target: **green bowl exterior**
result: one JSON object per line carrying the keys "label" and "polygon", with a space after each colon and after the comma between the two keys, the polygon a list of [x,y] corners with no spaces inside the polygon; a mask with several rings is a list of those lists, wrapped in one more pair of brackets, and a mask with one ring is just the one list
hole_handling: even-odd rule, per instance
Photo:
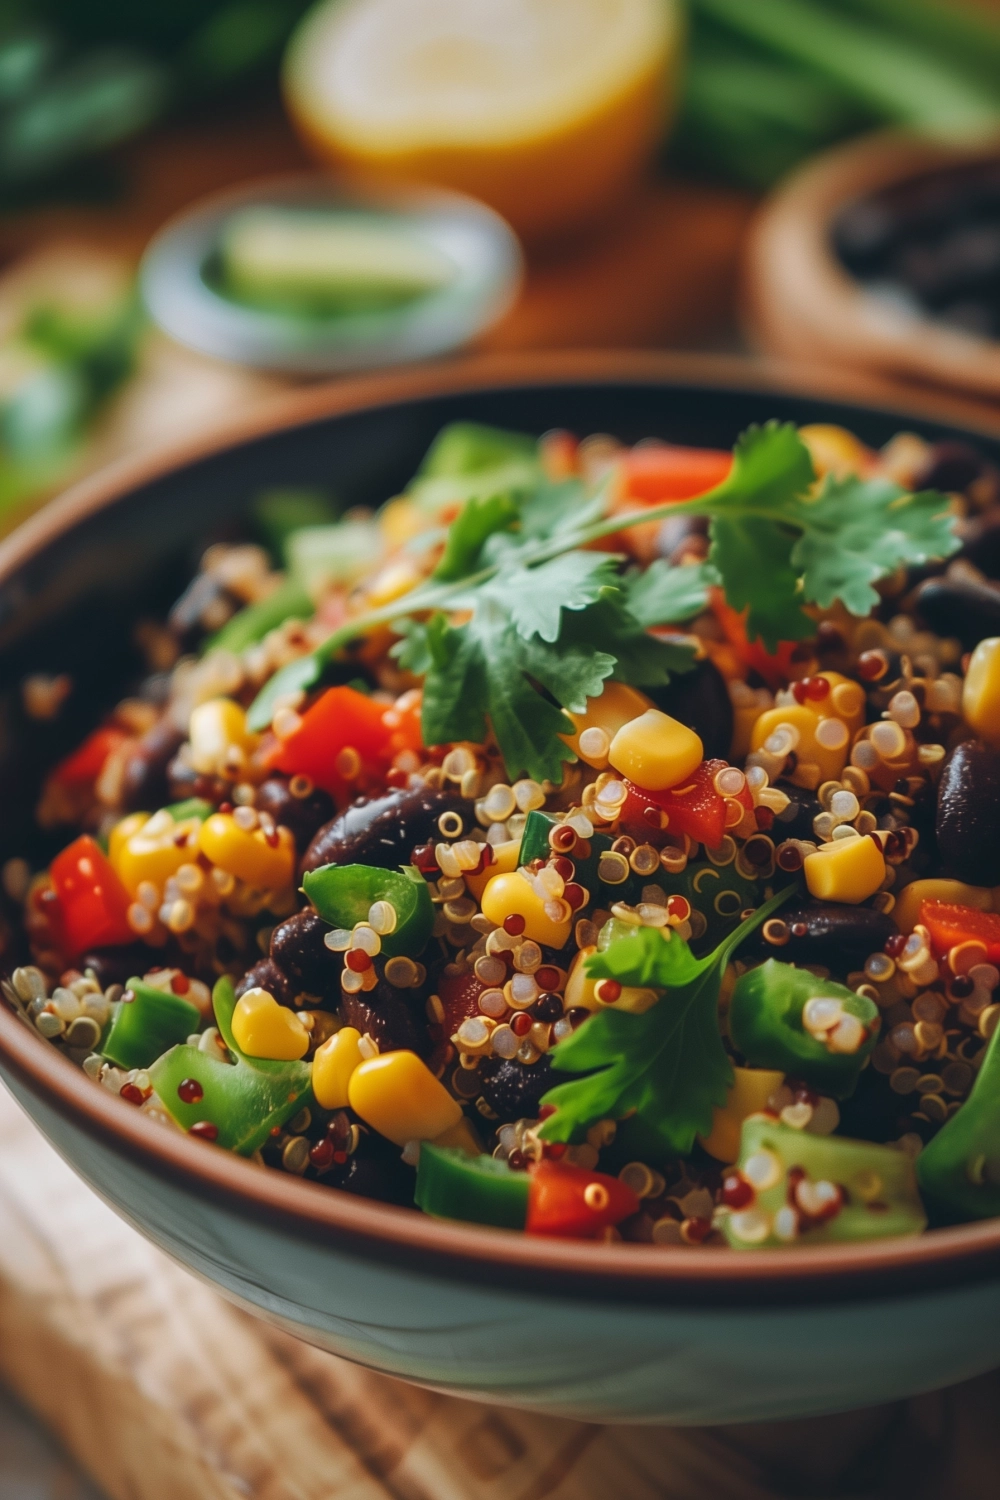
{"label": "green bowl exterior", "polygon": [[176,1181],[168,1182],[68,1121],[4,1071],[5,1082],[56,1149],[106,1202],[149,1239],[228,1298],[315,1346],[387,1374],[453,1394],[586,1421],[689,1425],[779,1420],[887,1402],[971,1377],[995,1366],[1000,1280],[887,1298],[791,1307],[725,1308],[640,1306],[471,1284],[374,1261],[358,1249],[303,1237],[209,1200]]}

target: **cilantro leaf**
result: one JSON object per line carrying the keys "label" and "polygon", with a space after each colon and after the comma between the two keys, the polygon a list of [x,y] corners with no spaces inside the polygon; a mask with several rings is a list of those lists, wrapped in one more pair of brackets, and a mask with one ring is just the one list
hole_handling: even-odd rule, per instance
{"label": "cilantro leaf", "polygon": [[505,492],[486,498],[472,496],[467,500],[459,515],[448,529],[444,552],[432,576],[439,581],[456,581],[475,572],[485,543],[496,532],[507,530],[519,519],[520,509],[513,495]]}
{"label": "cilantro leaf", "polygon": [[699,512],[715,516],[729,512],[773,515],[791,499],[806,492],[816,478],[811,457],[794,424],[771,421],[762,426],[750,426],[736,441],[732,468],[724,481],[704,497],[704,508],[698,500],[695,507]]}
{"label": "cilantro leaf", "polygon": [[768,651],[776,651],[779,640],[795,640],[807,638],[815,633],[815,623],[803,610],[799,602],[799,571],[790,560],[796,539],[794,532],[769,520],[727,515],[712,520],[710,560],[724,579],[727,602],[737,611],[748,609],[746,626],[749,639],[761,636]]}
{"label": "cilantro leaf", "polygon": [[795,892],[791,885],[765,903],[708,956],[696,960],[684,940],[664,929],[634,928],[613,937],[609,948],[592,956],[586,967],[591,978],[613,978],[623,985],[664,990],[659,1000],[641,1015],[609,1008],[594,1014],[549,1053],[554,1070],[588,1075],[556,1085],[541,1100],[556,1109],[538,1128],[541,1138],[567,1142],[604,1117],[619,1120],[636,1113],[665,1156],[689,1154],[696,1137],[710,1132],[713,1108],[723,1105],[734,1074],[719,1031],[718,1002],[722,976],[732,952],[745,937]]}
{"label": "cilantro leaf", "polygon": [[573,734],[573,725],[562,708],[583,711],[588,697],[599,695],[616,659],[589,644],[553,643],[522,636],[497,598],[484,597],[467,623],[455,627],[440,613],[425,624],[410,624],[402,650],[396,650],[404,667],[425,672],[421,723],[426,744],[439,744],[458,739],[483,743],[490,727],[512,778],[523,772],[537,780],[559,781],[570,752],[559,736]]}
{"label": "cilantro leaf", "polygon": [[515,628],[526,639],[536,634],[549,643],[559,639],[562,610],[579,611],[598,601],[604,591],[616,583],[616,559],[608,554],[578,551],[565,553],[533,569],[517,567],[502,571],[482,592],[505,604]]}
{"label": "cilantro leaf", "polygon": [[624,604],[621,589],[607,589],[596,603],[585,611],[564,616],[560,633],[560,641],[570,645],[592,641],[595,646],[613,653],[615,678],[634,686],[654,686],[669,683],[671,673],[691,671],[695,663],[695,645],[689,640],[663,640],[650,635],[634,618]]}
{"label": "cilantro leaf", "polygon": [[804,531],[791,552],[792,565],[802,573],[804,597],[826,609],[838,597],[851,612],[862,617],[880,602],[873,584],[901,564],[919,565],[929,560],[947,556],[960,545],[953,532],[948,497],[933,491],[910,493],[886,479],[862,480],[852,476],[841,480],[828,476],[817,500],[798,504]]}
{"label": "cilantro leaf", "polygon": [[709,589],[721,582],[719,570],[710,562],[672,566],[663,559],[656,559],[644,570],[635,570],[622,581],[629,612],[640,625],[647,627],[683,622],[692,618],[706,607]]}

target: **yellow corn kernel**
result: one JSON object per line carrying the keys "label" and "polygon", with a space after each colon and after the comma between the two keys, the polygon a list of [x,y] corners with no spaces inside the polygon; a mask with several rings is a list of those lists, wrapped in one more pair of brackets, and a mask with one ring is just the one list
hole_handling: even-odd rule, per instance
{"label": "yellow corn kernel", "polygon": [[908,935],[921,920],[920,911],[923,900],[934,900],[966,906],[982,911],[994,910],[994,892],[987,888],[975,887],[953,879],[937,878],[913,881],[902,889],[897,896],[891,915],[900,931]]}
{"label": "yellow corn kernel", "polygon": [[377,522],[388,551],[392,552],[403,546],[428,528],[428,517],[409,497],[399,496],[386,502],[380,509],[377,516]]}
{"label": "yellow corn kernel", "polygon": [[129,839],[142,828],[149,819],[150,815],[144,812],[137,812],[127,816],[114,825],[109,835],[108,848],[108,854],[109,860],[113,867],[118,871],[118,862],[122,849]]}
{"label": "yellow corn kernel", "polygon": [[835,424],[807,424],[799,429],[799,436],[809,451],[818,477],[822,478],[828,473],[839,479],[855,475],[863,476],[870,472],[875,459],[873,452],[848,430]]}
{"label": "yellow corn kernel", "polygon": [[678,784],[690,776],[704,758],[702,742],[697,734],[687,726],[654,708],[630,720],[617,731],[611,743],[609,760],[612,767],[641,788],[652,791],[665,790]]}
{"label": "yellow corn kernel", "polygon": [[276,841],[273,848],[260,828],[249,831],[240,828],[230,814],[215,813],[200,825],[199,848],[214,865],[259,890],[281,890],[292,881],[295,865],[295,848],[293,836],[285,827],[279,826],[276,831]]}
{"label": "yellow corn kernel", "polygon": [[1000,637],[990,637],[979,642],[972,654],[964,681],[962,696],[962,712],[967,722],[979,737],[992,746],[1000,746]]}
{"label": "yellow corn kernel", "polygon": [[487,882],[480,899],[482,911],[495,925],[500,926],[508,915],[521,915],[525,920],[524,937],[560,950],[568,940],[572,926],[572,918],[556,922],[545,913],[543,899],[519,872],[494,874]]}
{"label": "yellow corn kernel", "polygon": [[374,1130],[400,1147],[412,1140],[435,1140],[459,1123],[463,1110],[421,1059],[413,1051],[401,1050],[385,1053],[364,1061],[353,1071],[349,1083],[349,1106]]}
{"label": "yellow corn kernel", "polygon": [[483,894],[489,881],[497,875],[512,872],[517,869],[520,849],[520,840],[515,839],[493,846],[493,863],[479,875],[465,874],[465,883],[472,895],[481,903]]}
{"label": "yellow corn kernel", "polygon": [[790,724],[799,731],[799,742],[795,752],[799,761],[815,763],[820,767],[821,780],[839,780],[847,761],[850,749],[850,734],[846,735],[843,746],[836,749],[826,748],[816,741],[816,732],[821,721],[821,715],[812,703],[796,704],[768,709],[756,720],[751,735],[751,750],[758,750],[781,724]]}
{"label": "yellow corn kernel", "polygon": [[607,754],[592,754],[581,749],[579,741],[581,733],[587,729],[603,729],[609,746],[619,729],[631,720],[642,715],[653,707],[651,700],[644,694],[629,685],[610,680],[605,683],[603,692],[597,697],[588,699],[583,713],[567,712],[575,727],[575,734],[560,736],[570,749],[589,765],[602,770],[607,763]]}
{"label": "yellow corn kernel", "polygon": [[586,961],[597,951],[595,946],[588,946],[580,949],[571,964],[564,993],[564,1009],[584,1008],[590,1011],[596,1011],[603,1008],[599,1003],[594,993],[595,982],[586,974]]}
{"label": "yellow corn kernel", "polygon": [[434,1145],[461,1150],[473,1157],[481,1155],[484,1150],[483,1144],[469,1119],[464,1115],[457,1123],[447,1129],[432,1141]]}
{"label": "yellow corn kernel", "polygon": [[708,1135],[698,1139],[709,1154],[725,1163],[733,1163],[739,1158],[742,1126],[747,1117],[765,1109],[768,1101],[782,1086],[785,1075],[780,1071],[734,1067],[734,1081],[728,1091],[725,1105],[714,1108],[712,1128]]}
{"label": "yellow corn kernel", "polygon": [[857,905],[878,890],[885,876],[885,860],[879,843],[871,836],[866,835],[833,840],[805,858],[804,871],[808,890],[816,899]]}
{"label": "yellow corn kernel", "polygon": [[141,882],[149,881],[159,888],[184,864],[192,862],[197,854],[201,824],[197,817],[176,822],[164,809],[143,822],[130,836],[117,838],[112,855],[109,840],[109,857],[125,888],[135,897]]}
{"label": "yellow corn kernel", "polygon": [[313,1060],[312,1083],[314,1095],[321,1108],[331,1110],[346,1108],[349,1100],[349,1080],[354,1070],[363,1060],[358,1046],[362,1034],[354,1027],[344,1026],[317,1049]]}
{"label": "yellow corn kernel", "polygon": [[279,1005],[273,996],[263,988],[255,987],[245,992],[236,1003],[232,1019],[233,1036],[240,1050],[248,1056],[272,1060],[298,1060],[304,1056],[309,1047],[309,1034],[300,1020],[291,1009]]}
{"label": "yellow corn kernel", "polygon": [[245,756],[250,754],[258,742],[258,737],[247,730],[245,712],[238,704],[229,698],[215,698],[199,705],[192,711],[189,721],[189,736],[192,766],[200,774],[216,774],[224,769],[231,751],[238,750]]}

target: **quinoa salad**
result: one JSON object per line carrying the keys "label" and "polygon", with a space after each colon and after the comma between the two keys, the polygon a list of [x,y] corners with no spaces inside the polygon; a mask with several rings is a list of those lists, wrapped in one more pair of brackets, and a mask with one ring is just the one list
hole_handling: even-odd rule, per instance
{"label": "quinoa salad", "polygon": [[[270,496],[263,541],[215,542],[167,618],[137,627],[149,672],[45,779],[36,821],[60,849],[46,869],[9,859],[2,888],[22,913],[1,990],[18,1017],[127,1109],[268,1169],[437,1216],[539,1235],[706,1248],[766,1249],[902,1235],[1000,1214],[1000,583],[1000,475],[972,448],[901,433],[877,452],[840,427],[770,423],[741,434],[732,452],[551,432],[539,439],[463,422],[442,430],[405,493],[332,520],[296,491]],[[55,719],[72,684],[57,675],[24,682],[27,712]]]}

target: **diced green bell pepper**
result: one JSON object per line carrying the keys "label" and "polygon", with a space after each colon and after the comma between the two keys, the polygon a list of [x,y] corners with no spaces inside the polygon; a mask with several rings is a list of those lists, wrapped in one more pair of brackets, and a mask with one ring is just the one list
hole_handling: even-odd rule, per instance
{"label": "diced green bell pepper", "polygon": [[270,632],[290,619],[309,620],[316,611],[311,599],[299,582],[293,578],[287,578],[264,598],[239,610],[228,622],[205,643],[205,649],[224,649],[239,653],[262,639]]}
{"label": "diced green bell pepper", "polygon": [[197,1007],[183,997],[133,978],[129,981],[122,998],[114,1007],[112,1022],[102,1049],[103,1055],[118,1066],[128,1069],[149,1067],[163,1052],[184,1040],[199,1028],[202,1018]]}
{"label": "diced green bell pepper", "polygon": [[917,1157],[916,1172],[921,1189],[934,1212],[942,1218],[965,1220],[1000,1216],[1000,1043],[999,1028],[991,1039],[971,1092],[959,1109],[942,1127]]}
{"label": "diced green bell pepper", "polygon": [[[921,1233],[927,1223],[910,1157],[897,1148],[834,1136],[819,1136],[754,1115],[744,1122],[737,1171],[752,1184],[757,1184],[752,1199],[723,1216],[722,1230],[731,1247],[744,1249],[854,1241]],[[805,1175],[799,1183],[788,1175],[797,1169]]]}
{"label": "diced green bell pepper", "polygon": [[460,1150],[435,1146],[425,1142],[421,1146],[414,1201],[424,1212],[432,1216],[522,1230],[526,1221],[530,1180],[527,1172],[511,1170],[506,1163],[488,1155],[472,1157]]}
{"label": "diced green bell pepper", "polygon": [[193,818],[197,818],[201,821],[205,821],[215,810],[214,805],[203,799],[192,797],[180,802],[167,806],[165,810],[169,813],[175,822],[181,822]]}
{"label": "diced green bell pepper", "polygon": [[[248,1156],[265,1144],[274,1129],[279,1128],[312,1099],[311,1062],[249,1058],[239,1050],[233,1035],[232,1018],[236,1003],[233,981],[226,975],[218,981],[213,992],[214,1015],[222,1038],[235,1059],[233,1063],[189,1045],[175,1046],[158,1058],[148,1070],[157,1094],[172,1117],[185,1131],[203,1120],[216,1126],[218,1144],[239,1154]],[[177,1091],[189,1079],[201,1086],[202,1098],[186,1103]]]}
{"label": "diced green bell pepper", "polygon": [[434,920],[434,910],[426,880],[414,866],[405,866],[396,871],[361,865],[339,865],[329,864],[305,874],[302,888],[321,916],[336,927],[351,929],[358,923],[367,921],[370,907],[375,901],[388,901],[397,912],[396,928],[381,938],[381,951],[388,957],[399,955],[418,957],[429,939]]}
{"label": "diced green bell pepper", "polygon": [[[862,1068],[875,1045],[880,1025],[880,1014],[874,1002],[831,980],[818,977],[809,971],[771,959],[742,975],[734,988],[729,1007],[729,1032],[732,1042],[751,1067],[780,1070],[839,1100],[852,1095]],[[857,1018],[868,1033],[855,1052],[837,1052],[805,1028],[802,1014],[807,1003],[815,998],[839,1002],[844,1014]]]}

